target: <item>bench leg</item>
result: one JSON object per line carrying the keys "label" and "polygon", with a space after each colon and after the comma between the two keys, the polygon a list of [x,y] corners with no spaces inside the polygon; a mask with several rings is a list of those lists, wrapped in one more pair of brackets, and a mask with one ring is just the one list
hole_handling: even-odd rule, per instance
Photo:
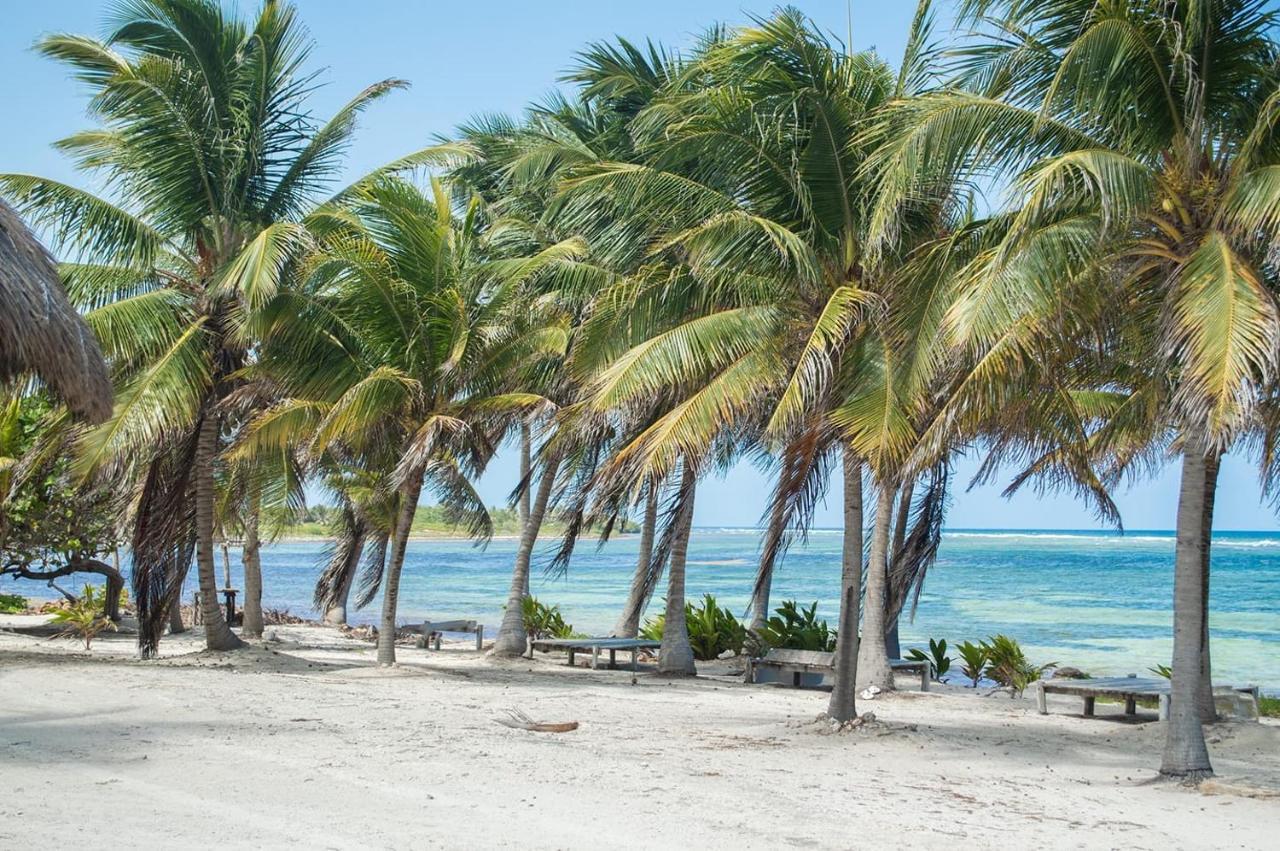
{"label": "bench leg", "polygon": [[600,652],[599,647],[593,647],[592,652],[592,670],[598,670],[599,666],[599,656]]}
{"label": "bench leg", "polygon": [[931,666],[927,664],[923,666],[921,676],[921,691],[925,692],[929,691],[931,678]]}
{"label": "bench leg", "polygon": [[799,688],[801,684],[801,673],[797,671],[793,673],[792,684],[794,688]]}
{"label": "bench leg", "polygon": [[436,651],[441,651],[442,637],[438,632],[435,637],[434,647]]}
{"label": "bench leg", "polygon": [[609,669],[616,669],[616,650],[612,648],[609,651]]}
{"label": "bench leg", "polygon": [[476,629],[476,649],[478,652],[483,650],[483,625],[478,625]]}
{"label": "bench leg", "polygon": [[1035,693],[1038,713],[1044,716],[1048,714],[1046,693],[1044,689],[1043,683],[1037,683]]}
{"label": "bench leg", "polygon": [[1083,715],[1090,717],[1095,715],[1095,697],[1083,697],[1084,706],[1083,709]]}
{"label": "bench leg", "polygon": [[575,650],[572,648],[568,648],[568,664],[570,667],[574,666],[575,654]]}
{"label": "bench leg", "polygon": [[633,677],[638,671],[638,649],[633,647],[631,650],[631,666]]}
{"label": "bench leg", "polygon": [[754,673],[755,675],[753,660],[748,657],[745,673],[744,681],[748,684],[754,684],[755,680]]}
{"label": "bench leg", "polygon": [[1167,721],[1170,716],[1170,703],[1171,697],[1167,694],[1161,694],[1158,699],[1159,703],[1158,716],[1160,720]]}
{"label": "bench leg", "polygon": [[1131,696],[1126,698],[1125,705],[1125,713],[1128,715],[1136,715],[1136,698]]}

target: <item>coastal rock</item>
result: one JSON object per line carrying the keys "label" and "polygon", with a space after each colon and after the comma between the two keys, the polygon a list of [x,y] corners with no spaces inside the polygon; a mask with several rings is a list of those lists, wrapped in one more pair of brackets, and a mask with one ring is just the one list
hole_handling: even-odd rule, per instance
{"label": "coastal rock", "polygon": [[1066,679],[1088,679],[1089,675],[1079,669],[1074,667],[1067,666],[1055,669],[1051,677],[1057,679],[1061,678]]}

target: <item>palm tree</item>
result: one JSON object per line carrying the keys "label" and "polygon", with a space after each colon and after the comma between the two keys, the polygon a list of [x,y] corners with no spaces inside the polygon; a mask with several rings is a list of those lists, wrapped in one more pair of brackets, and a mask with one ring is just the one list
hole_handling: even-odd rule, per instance
{"label": "palm tree", "polygon": [[974,356],[979,372],[950,404],[946,419],[954,423],[1003,395],[995,388],[1033,371],[1034,337],[1073,315],[1089,316],[1099,300],[1122,319],[1126,362],[1147,365],[1131,407],[1084,410],[1081,422],[1095,422],[1094,452],[1128,451],[1126,424],[1140,418],[1167,435],[1182,464],[1175,562],[1172,710],[1160,772],[1193,783],[1211,773],[1198,698],[1206,643],[1204,552],[1211,467],[1253,425],[1258,400],[1275,371],[1280,331],[1274,251],[1280,207],[1280,148],[1272,131],[1280,89],[1273,32],[1277,14],[1254,0],[1176,4],[1151,1],[1097,4],[1055,0],[1034,5],[1001,0],[966,0],[960,13],[980,31],[963,51],[955,88],[916,100],[901,133],[879,161],[886,190],[875,213],[878,233],[890,244],[897,230],[899,202],[928,188],[937,168],[963,168],[968,176],[1000,175],[1012,184],[1014,200],[997,243],[972,263],[964,292],[947,317],[947,333]]}
{"label": "palm tree", "polygon": [[257,344],[253,315],[276,295],[287,260],[308,239],[301,220],[338,166],[360,110],[401,83],[389,80],[366,89],[323,125],[312,120],[305,104],[315,78],[302,70],[311,48],[291,5],[270,0],[250,20],[226,15],[214,0],[149,0],[120,6],[105,40],[73,35],[49,35],[37,45],[42,54],[67,63],[92,91],[91,110],[99,125],[59,143],[83,167],[104,179],[117,203],[49,179],[17,174],[0,175],[0,190],[82,261],[66,270],[67,289],[101,340],[116,377],[119,398],[112,418],[81,441],[81,469],[124,468],[141,483],[133,535],[134,590],[141,624],[139,643],[142,656],[153,655],[192,552],[196,549],[207,647],[226,650],[240,645],[217,608],[213,549],[214,471],[226,434],[223,405]]}
{"label": "palm tree", "polygon": [[509,321],[515,290],[504,289],[483,273],[486,256],[478,200],[456,215],[447,186],[434,180],[426,190],[405,179],[382,177],[350,190],[345,210],[334,213],[302,275],[307,284],[277,300],[265,322],[274,329],[261,368],[285,389],[288,398],[256,418],[236,454],[252,454],[278,446],[301,445],[313,459],[328,451],[372,459],[393,519],[387,561],[377,580],[384,594],[377,652],[379,664],[394,664],[399,582],[410,532],[423,489],[433,489],[454,519],[482,541],[491,533],[491,521],[471,481],[486,465],[503,433],[520,417],[546,403],[540,395],[505,392],[514,364],[545,356],[543,339]]}

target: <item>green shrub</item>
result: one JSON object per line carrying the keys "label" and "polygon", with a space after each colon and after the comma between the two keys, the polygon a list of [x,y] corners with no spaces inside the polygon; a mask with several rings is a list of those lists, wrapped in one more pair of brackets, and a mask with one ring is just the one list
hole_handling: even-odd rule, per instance
{"label": "green shrub", "polygon": [[85,585],[82,596],[53,613],[52,622],[63,624],[64,628],[57,636],[69,638],[77,637],[84,641],[85,649],[90,650],[92,639],[105,630],[116,630],[118,626],[105,615],[106,589],[99,590],[91,585]]}
{"label": "green shrub", "polygon": [[[717,658],[727,650],[740,655],[747,637],[747,629],[732,613],[730,609],[718,605],[713,595],[706,594],[699,606],[686,600],[685,609],[686,622],[690,643],[696,660],[706,661]],[[647,620],[639,632],[644,639],[662,641],[665,624],[665,614],[660,614]]]}
{"label": "green shrub", "polygon": [[929,654],[925,654],[922,650],[913,647],[904,658],[914,661],[928,661],[931,666],[933,679],[939,680],[950,668],[951,660],[947,654],[947,643],[945,639],[939,640],[929,639]]}
{"label": "green shrub", "polygon": [[1258,702],[1258,708],[1260,716],[1280,718],[1280,698],[1276,697],[1260,696]]}
{"label": "green shrub", "polygon": [[962,673],[971,680],[972,687],[976,688],[987,671],[987,667],[990,661],[990,648],[984,642],[974,643],[966,641],[958,645],[957,649],[963,662]]}
{"label": "green shrub", "polygon": [[569,638],[574,636],[573,626],[565,621],[557,606],[547,606],[532,596],[524,598],[522,602],[522,613],[526,631],[531,640],[550,638]]}
{"label": "green shrub", "polygon": [[1168,679],[1172,679],[1172,671],[1169,665],[1158,664],[1147,669],[1158,676]]}
{"label": "green shrub", "polygon": [[833,652],[836,642],[836,631],[829,628],[826,621],[819,621],[816,617],[817,601],[807,608],[799,607],[795,601],[788,600],[775,610],[776,614],[768,619],[765,625],[760,631],[759,638],[766,648],[776,648]]}
{"label": "green shrub", "polygon": [[0,594],[0,614],[15,614],[24,612],[28,607],[28,600],[20,595]]}
{"label": "green shrub", "polygon": [[986,675],[1003,686],[1010,687],[1015,695],[1021,695],[1027,686],[1041,678],[1046,670],[1055,666],[1056,662],[1039,665],[1034,665],[1028,661],[1023,650],[1016,640],[1001,634],[989,638],[984,644],[988,650],[989,666]]}

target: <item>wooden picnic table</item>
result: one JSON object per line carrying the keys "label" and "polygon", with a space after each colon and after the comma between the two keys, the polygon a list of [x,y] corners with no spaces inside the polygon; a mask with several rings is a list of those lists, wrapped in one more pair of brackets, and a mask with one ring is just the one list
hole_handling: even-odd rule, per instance
{"label": "wooden picnic table", "polygon": [[[798,650],[782,648],[771,648],[764,657],[749,659],[745,678],[747,683],[754,683],[757,669],[772,668],[793,675],[792,682],[793,687],[800,687],[802,674],[835,674],[835,654],[831,652]],[[890,666],[893,671],[919,672],[921,679],[921,691],[928,691],[931,679],[931,665],[928,661],[896,659],[890,661]]]}
{"label": "wooden picnic table", "polygon": [[545,652],[554,649],[564,649],[568,651],[568,665],[574,665],[576,652],[589,650],[592,654],[592,669],[599,669],[600,650],[609,650],[609,668],[616,668],[616,654],[619,650],[631,652],[631,667],[633,672],[638,671],[638,652],[643,649],[657,649],[661,647],[661,642],[657,640],[604,637],[589,637],[577,639],[539,639],[532,642],[532,648]]}

